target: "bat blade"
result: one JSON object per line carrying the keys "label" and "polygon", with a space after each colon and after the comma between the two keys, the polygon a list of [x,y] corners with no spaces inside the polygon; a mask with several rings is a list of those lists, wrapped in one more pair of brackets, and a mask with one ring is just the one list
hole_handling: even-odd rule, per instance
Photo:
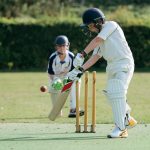
{"label": "bat blade", "polygon": [[56,102],[55,102],[51,111],[48,117],[51,121],[54,121],[56,119],[64,105],[66,101],[71,90],[71,89],[73,82],[74,81],[72,81],[68,82],[68,83],[63,86],[65,87],[63,87],[61,92],[56,100]]}

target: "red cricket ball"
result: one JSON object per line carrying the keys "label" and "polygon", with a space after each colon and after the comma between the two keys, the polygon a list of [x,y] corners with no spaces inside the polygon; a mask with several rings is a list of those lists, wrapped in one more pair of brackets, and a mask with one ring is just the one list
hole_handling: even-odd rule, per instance
{"label": "red cricket ball", "polygon": [[46,92],[47,90],[47,86],[43,85],[40,87],[40,91],[42,92]]}

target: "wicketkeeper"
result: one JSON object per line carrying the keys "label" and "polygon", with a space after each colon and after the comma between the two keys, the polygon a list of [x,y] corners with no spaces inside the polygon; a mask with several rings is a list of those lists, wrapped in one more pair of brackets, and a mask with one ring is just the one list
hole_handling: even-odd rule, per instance
{"label": "wicketkeeper", "polygon": [[[126,97],[129,84],[134,72],[134,60],[132,54],[125,37],[122,29],[116,22],[112,21],[105,21],[105,17],[102,11],[96,8],[90,8],[84,12],[82,17],[83,23],[81,26],[83,30],[87,36],[94,32],[98,34],[86,47],[82,52],[78,53],[74,60],[74,65],[76,68],[72,70],[72,71],[68,73],[68,78],[72,80],[78,79],[77,75],[78,76],[82,75],[84,71],[93,65],[102,57],[107,61],[107,65],[106,72],[108,77],[107,80],[106,88],[104,92],[112,108],[113,115],[115,127],[114,130],[106,137],[110,138],[127,137],[128,135],[127,128],[134,127],[138,122],[132,117],[130,115],[131,108],[129,106],[126,101],[127,99]],[[84,58],[93,50],[93,55],[89,59],[83,66]]]}
{"label": "wicketkeeper", "polygon": [[[65,35],[61,35],[56,37],[55,42],[54,41],[56,51],[50,55],[52,56],[49,57],[48,68],[48,72],[50,87],[49,85],[49,90],[52,102],[52,104],[53,106],[56,100],[64,84],[65,78],[67,73],[73,69],[73,65],[74,55],[73,53],[69,51],[69,46],[70,44],[68,39]],[[73,83],[70,94],[70,109],[68,117],[76,117],[76,88],[75,83]],[[84,112],[83,110],[80,110],[80,114],[81,116],[85,113]],[[60,113],[60,116],[62,116],[62,110]],[[81,80],[79,80],[79,83],[81,83]],[[80,84],[79,85],[80,87]]]}

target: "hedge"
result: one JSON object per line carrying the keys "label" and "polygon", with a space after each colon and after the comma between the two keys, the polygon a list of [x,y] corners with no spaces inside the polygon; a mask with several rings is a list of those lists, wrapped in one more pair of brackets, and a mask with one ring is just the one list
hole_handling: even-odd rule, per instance
{"label": "hedge", "polygon": [[[29,70],[33,69],[42,70],[46,70],[48,58],[50,54],[54,51],[54,47],[53,43],[56,36],[62,34],[67,35],[69,39],[71,44],[70,49],[75,53],[83,49],[88,42],[87,37],[81,32],[79,27],[75,24],[69,24],[65,23],[61,24],[56,24],[52,26],[48,25],[49,26],[35,25],[26,25],[20,24],[16,25],[10,24],[5,24],[1,23],[0,26],[0,71],[11,69],[16,70]],[[150,45],[149,38],[150,28],[142,26],[132,26],[126,27],[122,26],[123,29],[134,56],[136,67],[150,67],[150,54],[149,56],[150,49]],[[105,65],[105,60],[100,63],[96,63],[96,67],[101,67]]]}

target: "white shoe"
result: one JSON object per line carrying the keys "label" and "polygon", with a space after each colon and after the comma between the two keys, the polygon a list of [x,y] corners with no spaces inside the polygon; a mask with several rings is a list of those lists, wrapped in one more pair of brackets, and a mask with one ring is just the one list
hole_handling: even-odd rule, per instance
{"label": "white shoe", "polygon": [[112,132],[112,133],[106,136],[109,138],[127,138],[128,136],[128,134],[127,129],[123,130],[121,130],[116,126]]}
{"label": "white shoe", "polygon": [[126,115],[126,119],[125,124],[127,129],[130,129],[136,126],[137,124],[137,122],[133,117]]}

